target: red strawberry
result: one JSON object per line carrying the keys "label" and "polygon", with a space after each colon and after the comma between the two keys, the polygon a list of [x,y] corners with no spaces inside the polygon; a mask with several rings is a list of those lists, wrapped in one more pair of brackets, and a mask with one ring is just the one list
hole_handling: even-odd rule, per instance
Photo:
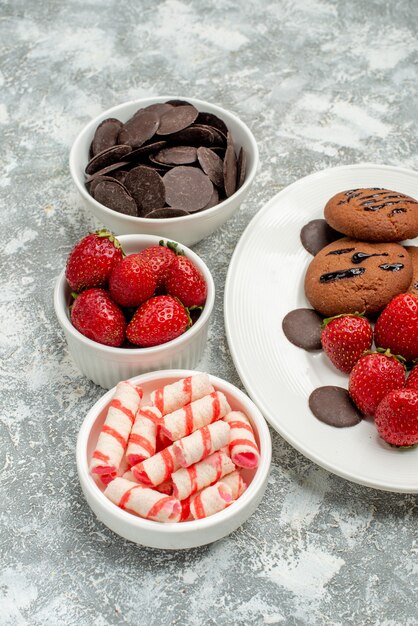
{"label": "red strawberry", "polygon": [[137,310],[127,328],[127,338],[133,343],[145,347],[155,346],[172,340],[184,333],[189,325],[189,318],[187,312],[180,302],[170,296],[162,295],[153,297],[148,300]]}
{"label": "red strawberry", "polygon": [[176,253],[171,249],[161,244],[158,246],[154,246],[141,251],[138,256],[145,260],[149,264],[155,275],[157,283],[157,289],[158,289],[164,286],[164,282],[168,273],[170,267],[173,261],[176,257]]}
{"label": "red strawberry", "polygon": [[102,287],[106,286],[111,272],[114,266],[122,260],[123,256],[123,252],[119,242],[113,234],[106,230],[99,230],[84,237],[71,251],[67,261],[66,270],[66,279],[72,290],[76,292],[93,287]]}
{"label": "red strawberry", "polygon": [[99,343],[116,347],[121,346],[124,341],[125,337],[126,322],[123,314],[119,307],[112,301],[107,291],[99,288],[93,288],[84,291],[77,297],[71,309],[71,321],[77,330],[90,339]]}
{"label": "red strawberry", "polygon": [[410,446],[418,443],[418,391],[410,389],[398,389],[391,392],[384,397],[378,406],[375,417],[375,422],[380,435],[387,443],[397,446]]}
{"label": "red strawberry", "polygon": [[351,372],[349,382],[349,394],[356,405],[363,414],[373,416],[382,398],[394,389],[399,389],[405,387],[405,367],[399,360],[388,352],[386,353],[373,352],[360,357]]}
{"label": "red strawberry", "polygon": [[168,275],[165,282],[165,286],[169,294],[179,299],[187,307],[200,306],[205,303],[207,295],[207,285],[204,276],[195,266],[190,259],[185,256],[177,256],[173,261],[169,269]]}
{"label": "red strawberry", "polygon": [[148,263],[138,254],[132,254],[127,256],[115,266],[110,276],[109,285],[110,294],[113,300],[121,306],[130,307],[140,306],[145,301],[153,295],[156,288],[156,279],[154,273]]}
{"label": "red strawberry", "polygon": [[415,365],[411,371],[410,372],[408,377],[406,381],[406,388],[413,389],[417,391],[418,391],[418,365]]}
{"label": "red strawberry", "polygon": [[349,373],[362,354],[371,347],[373,339],[373,332],[370,324],[368,320],[360,315],[348,314],[325,319],[323,323],[324,327],[321,336],[322,347],[329,358],[336,368],[345,373]]}
{"label": "red strawberry", "polygon": [[375,338],[376,346],[390,349],[392,353],[401,355],[408,360],[415,360],[418,356],[418,298],[408,292],[397,296],[388,304],[379,317],[375,326]]}

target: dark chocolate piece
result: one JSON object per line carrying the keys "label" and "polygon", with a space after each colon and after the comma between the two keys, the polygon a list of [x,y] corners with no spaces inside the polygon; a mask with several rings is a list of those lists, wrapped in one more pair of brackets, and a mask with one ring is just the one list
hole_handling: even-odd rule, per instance
{"label": "dark chocolate piece", "polygon": [[166,165],[184,165],[194,163],[197,158],[197,152],[195,147],[191,146],[174,146],[176,147],[167,148],[160,150],[153,158],[154,162]]}
{"label": "dark chocolate piece", "polygon": [[200,112],[195,122],[198,124],[212,127],[216,129],[222,133],[226,140],[228,132],[228,129],[226,125],[220,118],[215,115],[211,113],[204,112]]}
{"label": "dark chocolate piece", "polygon": [[336,386],[324,386],[316,389],[312,392],[309,398],[309,406],[313,414],[321,421],[327,424],[338,428],[355,426],[362,421],[362,416],[351,400],[347,390]]}
{"label": "dark chocolate piece", "polygon": [[302,244],[307,251],[314,256],[323,248],[333,242],[343,237],[344,235],[338,232],[328,225],[324,219],[315,219],[306,224],[301,230],[300,237]]}
{"label": "dark chocolate piece", "polygon": [[213,190],[212,182],[209,179],[200,169],[186,166],[179,166],[172,169],[166,173],[163,179],[166,193],[166,201],[172,208],[181,209],[191,212],[198,211],[208,204],[211,198]]}
{"label": "dark chocolate piece", "polygon": [[114,182],[121,185],[125,190],[126,191],[127,191],[122,182],[112,177],[108,176],[100,176],[98,177],[93,179],[90,184],[89,189],[90,194],[94,197],[95,195],[95,190],[97,186],[100,182],[106,181]]}
{"label": "dark chocolate piece", "polygon": [[237,181],[237,162],[234,145],[232,138],[232,136],[228,131],[228,138],[227,147],[223,164],[224,183],[224,187],[225,191],[227,197],[230,197],[236,191]]}
{"label": "dark chocolate piece", "polygon": [[207,205],[206,205],[199,211],[203,211],[207,209],[211,208],[219,203],[219,194],[217,189],[214,185],[212,195]]}
{"label": "dark chocolate piece", "polygon": [[113,172],[112,173],[112,178],[116,179],[119,182],[123,184],[125,183],[126,177],[128,173],[128,170],[118,169],[117,171]]}
{"label": "dark chocolate piece", "polygon": [[315,310],[306,308],[300,308],[289,312],[283,319],[282,324],[283,331],[288,340],[295,345],[308,351],[318,350],[322,348],[321,340],[322,328],[322,318]]}
{"label": "dark chocolate piece", "polygon": [[207,126],[199,125],[194,124],[194,125],[188,127],[174,135],[170,136],[170,141],[174,142],[178,144],[189,145],[212,147],[216,144],[216,136],[213,129]]}
{"label": "dark chocolate piece", "polygon": [[245,180],[246,175],[247,163],[246,153],[241,146],[241,148],[238,156],[237,167],[237,189],[239,189],[243,184]]}
{"label": "dark chocolate piece", "polygon": [[172,107],[187,106],[193,106],[192,104],[187,101],[179,99],[173,99],[168,101],[165,103],[171,105]]}
{"label": "dark chocolate piece", "polygon": [[103,151],[117,144],[118,136],[123,124],[120,120],[113,118],[108,118],[103,120],[96,129],[91,146],[92,156],[94,156]]}
{"label": "dark chocolate piece", "polygon": [[146,141],[152,138],[159,127],[160,123],[160,117],[157,112],[143,109],[141,109],[131,118],[124,125],[119,134],[118,142],[131,146],[133,149],[141,147]]}
{"label": "dark chocolate piece", "polygon": [[159,136],[164,135],[170,135],[178,132],[188,127],[194,122],[198,115],[197,109],[190,105],[182,106],[174,106],[170,111],[161,116],[160,123],[157,133]]}
{"label": "dark chocolate piece", "polygon": [[138,159],[146,156],[151,153],[156,152],[167,146],[167,141],[159,141],[147,144],[146,144],[134,150],[128,154],[125,158],[130,162],[134,161]]}
{"label": "dark chocolate piece", "polygon": [[131,170],[126,177],[125,181],[125,185],[128,191],[135,201],[138,207],[138,212],[140,216],[144,216],[152,210],[163,207],[165,203],[165,188],[161,176],[153,169],[144,166],[140,166]]}
{"label": "dark chocolate piece", "polygon": [[224,183],[223,170],[223,162],[218,155],[208,148],[202,146],[197,149],[197,158],[202,169],[212,182],[214,184],[218,187],[223,188]]}
{"label": "dark chocolate piece", "polygon": [[121,161],[125,155],[131,152],[132,148],[128,145],[117,145],[104,150],[97,154],[90,160],[85,169],[86,175],[91,175],[109,166]]}
{"label": "dark chocolate piece", "polygon": [[103,205],[120,213],[132,216],[138,216],[137,206],[135,200],[128,194],[123,186],[118,182],[113,182],[105,180],[98,184],[95,189],[95,199]]}
{"label": "dark chocolate piece", "polygon": [[126,161],[120,161],[122,162],[115,163],[104,168],[87,177],[85,183],[88,184],[93,180],[98,177],[105,176],[112,172],[114,173],[125,167],[130,164]]}
{"label": "dark chocolate piece", "polygon": [[142,110],[149,111],[155,113],[160,117],[166,113],[174,107],[169,103],[156,103],[147,106]]}

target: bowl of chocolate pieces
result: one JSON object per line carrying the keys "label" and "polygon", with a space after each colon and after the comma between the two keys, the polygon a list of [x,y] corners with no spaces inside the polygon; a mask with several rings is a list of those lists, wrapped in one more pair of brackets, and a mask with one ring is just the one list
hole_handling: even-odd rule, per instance
{"label": "bowl of chocolate pieces", "polygon": [[100,222],[118,234],[142,233],[169,237],[191,246],[210,234],[231,217],[248,194],[258,166],[258,148],[251,130],[234,114],[218,106],[196,99],[182,100],[167,96],[137,100],[122,104],[107,110],[87,124],[75,140],[70,153],[70,171],[85,206]]}

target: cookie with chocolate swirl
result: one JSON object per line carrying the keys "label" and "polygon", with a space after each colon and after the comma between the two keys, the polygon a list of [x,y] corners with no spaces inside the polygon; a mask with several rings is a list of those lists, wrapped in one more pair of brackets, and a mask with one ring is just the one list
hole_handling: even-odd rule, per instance
{"label": "cookie with chocolate swirl", "polygon": [[381,188],[359,188],[340,192],[332,197],[327,203],[324,210],[324,218],[332,228],[350,237],[366,241],[394,242],[416,237],[418,233],[418,202],[413,198],[402,193]]}
{"label": "cookie with chocolate swirl", "polygon": [[317,253],[309,265],[305,279],[305,293],[311,305],[324,316],[332,316],[345,313],[363,312],[367,314],[373,314],[382,310],[396,295],[407,290],[411,282],[413,273],[411,257],[402,246],[396,243],[372,243],[346,238],[342,238],[330,244]]}

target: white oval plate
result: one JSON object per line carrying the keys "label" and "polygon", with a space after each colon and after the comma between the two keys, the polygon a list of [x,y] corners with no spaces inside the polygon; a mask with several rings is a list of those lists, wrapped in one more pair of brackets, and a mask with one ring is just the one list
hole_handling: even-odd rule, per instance
{"label": "white oval plate", "polygon": [[418,198],[418,173],[401,168],[370,164],[361,164],[328,169],[308,176],[290,185],[275,196],[255,216],[244,232],[234,252],[226,279],[224,308],[227,338],[236,368],[246,389],[272,426],[293,446],[312,461],[343,478],[371,487],[395,492],[418,493],[418,447],[401,450],[393,448],[380,439],[372,421],[364,420],[357,426],[339,429],[326,425],[315,418],[308,408],[308,397],[315,388],[324,385],[337,385],[347,388],[348,378],[333,367],[323,353],[309,353],[292,345],[282,333],[282,320],[286,313],[296,308],[310,306],[304,294],[304,275],[312,256],[302,247],[299,236],[302,226],[310,220],[323,217],[323,208],[327,200],[337,192],[356,187],[386,187]]}

